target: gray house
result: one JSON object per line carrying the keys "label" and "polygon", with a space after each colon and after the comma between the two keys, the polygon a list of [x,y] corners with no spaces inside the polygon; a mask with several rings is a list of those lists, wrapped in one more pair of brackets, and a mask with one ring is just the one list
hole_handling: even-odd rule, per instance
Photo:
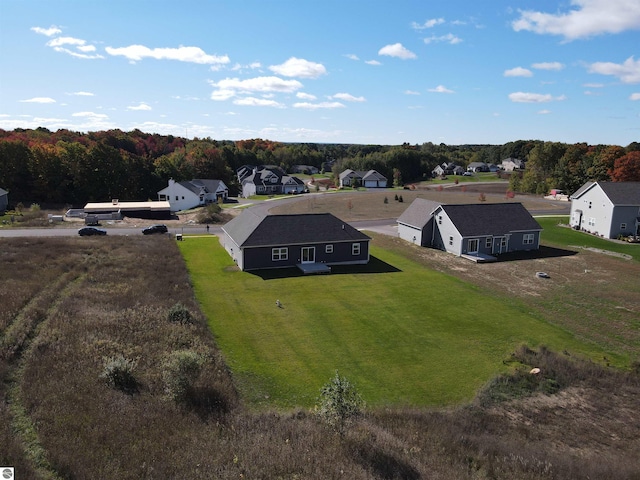
{"label": "gray house", "polygon": [[356,171],[348,169],[339,174],[339,179],[340,187],[350,186],[355,187],[362,186],[368,188],[387,188],[387,178],[375,170],[361,171]]}
{"label": "gray house", "polygon": [[521,203],[443,205],[423,199],[416,199],[398,219],[398,230],[400,238],[418,245],[436,248],[461,256],[470,256],[485,260],[496,260],[493,255],[510,252],[535,250],[539,249],[541,227]]}
{"label": "gray house", "polygon": [[573,228],[608,238],[616,238],[620,236],[640,235],[640,182],[587,182],[570,196],[571,204],[570,224]]}
{"label": "gray house", "polygon": [[246,198],[255,195],[297,194],[306,192],[307,188],[302,180],[297,177],[284,174],[279,168],[269,168],[262,166],[253,168],[249,170],[250,166],[244,166],[237,170],[238,178],[242,188],[242,196]]}
{"label": "gray house", "polygon": [[0,187],[0,213],[4,213],[6,210],[8,206],[8,192]]}
{"label": "gray house", "polygon": [[263,215],[248,209],[222,227],[221,243],[242,271],[275,268],[298,267],[305,273],[328,272],[331,265],[365,264],[369,262],[369,237],[331,214]]}

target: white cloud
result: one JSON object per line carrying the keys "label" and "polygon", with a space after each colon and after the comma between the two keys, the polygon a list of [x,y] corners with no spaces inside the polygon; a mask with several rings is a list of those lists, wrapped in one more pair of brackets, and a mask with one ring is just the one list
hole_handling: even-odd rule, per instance
{"label": "white cloud", "polygon": [[153,109],[148,105],[143,102],[142,101],[139,105],[135,106],[131,106],[127,107],[127,110],[134,111],[148,111]]}
{"label": "white cloud", "polygon": [[521,67],[517,67],[507,70],[504,71],[504,76],[507,77],[532,77],[533,73],[529,70],[525,68]]}
{"label": "white cloud", "polygon": [[515,31],[525,30],[540,34],[562,35],[568,41],[609,33],[618,33],[628,30],[640,29],[640,2],[633,0],[570,0],[572,7],[567,13],[546,13],[528,10],[520,12],[520,18],[511,23]]}
{"label": "white cloud", "polygon": [[454,91],[449,89],[442,85],[440,85],[436,87],[431,89],[428,89],[429,92],[440,93],[445,93],[449,94],[454,93]]}
{"label": "white cloud", "polygon": [[419,23],[413,21],[411,25],[413,29],[418,30],[422,30],[432,28],[437,25],[443,24],[445,22],[444,18],[436,18],[438,19],[433,18],[435,19],[430,19],[426,21],[422,24],[417,24]]}
{"label": "white cloud", "polygon": [[49,97],[35,97],[30,99],[20,100],[20,102],[25,103],[36,103],[45,104],[56,103],[56,100],[53,99]]}
{"label": "white cloud", "polygon": [[554,97],[549,94],[543,94],[520,92],[516,92],[508,95],[509,99],[513,102],[518,103],[545,103],[553,101],[561,101],[567,98],[563,95],[558,97]]}
{"label": "white cloud", "polygon": [[640,83],[640,60],[635,61],[633,57],[629,57],[624,63],[620,64],[609,62],[597,62],[592,64],[588,67],[589,73],[596,73],[604,75],[611,75],[619,78],[622,82],[627,84]]}
{"label": "white cloud", "polygon": [[559,62],[542,62],[540,63],[535,63],[531,65],[532,68],[542,70],[547,70],[558,71],[563,69],[565,65]]}
{"label": "white cloud", "polygon": [[211,95],[211,100],[226,100],[233,97],[238,94],[242,94],[255,92],[266,93],[272,92],[279,93],[291,93],[302,88],[303,84],[296,80],[286,80],[273,76],[259,77],[243,80],[236,78],[227,78],[217,82],[211,82],[211,85],[217,89]]}
{"label": "white cloud", "polygon": [[445,42],[453,45],[457,44],[462,43],[463,40],[451,33],[441,36],[432,36],[424,39],[424,43],[428,44],[432,43],[436,43]]}
{"label": "white cloud", "polygon": [[330,98],[352,102],[365,102],[366,100],[364,97],[360,96],[361,97],[356,97],[350,94],[346,93],[338,93],[334,95]]}
{"label": "white cloud", "polygon": [[360,58],[356,55],[354,54],[345,54],[344,56],[349,59],[356,61],[360,60],[358,59]]}
{"label": "white cloud", "polygon": [[93,45],[80,45],[82,46],[78,46],[77,49],[85,53],[91,52],[95,52],[96,51],[96,47]]}
{"label": "white cloud", "polygon": [[56,26],[52,25],[51,27],[44,29],[46,28],[38,27],[33,27],[30,29],[36,33],[44,35],[49,37],[57,34],[62,33],[62,30]]}
{"label": "white cloud", "polygon": [[584,84],[583,87],[588,88],[604,88],[605,85],[600,83],[586,83],[588,84]]}
{"label": "white cloud", "polygon": [[318,98],[314,95],[302,92],[297,92],[296,95],[297,98],[304,100],[315,100]]}
{"label": "white cloud", "polygon": [[69,93],[69,95],[78,96],[94,96],[94,94],[90,92],[80,91],[76,92]]}
{"label": "white cloud", "polygon": [[552,112],[551,110],[543,109],[545,110],[541,110],[537,112],[538,114],[543,115],[551,114]]}
{"label": "white cloud", "polygon": [[339,102],[328,102],[314,103],[303,102],[299,103],[292,104],[294,108],[298,108],[310,110],[325,109],[344,108],[344,105]]}
{"label": "white cloud", "polygon": [[295,57],[291,57],[285,63],[278,65],[270,66],[269,69],[274,72],[287,77],[310,78],[317,78],[327,73],[325,67],[321,64],[303,59],[300,59]]}
{"label": "white cloud", "polygon": [[200,64],[227,64],[231,61],[228,56],[208,55],[203,50],[198,47],[187,47],[183,46],[176,48],[154,48],[152,49],[142,45],[132,45],[120,48],[106,47],[105,49],[108,54],[114,56],[123,56],[133,62],[139,61],[145,58],[152,58],[158,60],[172,60]]}
{"label": "white cloud", "polygon": [[369,60],[364,62],[366,63],[366,64],[374,66],[378,66],[382,65],[382,63],[376,60]]}
{"label": "white cloud", "polygon": [[417,55],[404,47],[401,43],[397,43],[383,46],[378,52],[379,55],[383,55],[400,58],[404,60],[409,59],[413,59],[417,58]]}
{"label": "white cloud", "polygon": [[635,101],[640,101],[640,93],[632,93],[629,98],[630,100]]}
{"label": "white cloud", "polygon": [[86,118],[103,119],[107,118],[109,117],[105,114],[101,114],[92,112],[77,112],[72,114],[73,117],[81,117]]}
{"label": "white cloud", "polygon": [[404,93],[407,95],[420,95],[420,93],[415,91],[410,90],[406,90]]}
{"label": "white cloud", "polygon": [[86,40],[79,39],[72,37],[58,37],[53,39],[46,43],[46,45],[54,48],[59,47],[66,45],[79,45],[81,46],[86,44]]}
{"label": "white cloud", "polygon": [[256,97],[244,97],[246,98],[237,99],[232,102],[236,105],[245,106],[263,106],[279,108],[284,108],[284,105],[276,101],[272,100],[255,98]]}

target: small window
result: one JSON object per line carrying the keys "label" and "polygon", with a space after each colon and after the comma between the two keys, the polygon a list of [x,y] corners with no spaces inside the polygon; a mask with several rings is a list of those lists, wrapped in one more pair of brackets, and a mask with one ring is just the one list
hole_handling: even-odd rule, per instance
{"label": "small window", "polygon": [[534,243],[535,234],[524,234],[523,239],[523,244],[525,245],[529,245]]}
{"label": "small window", "polygon": [[450,236],[449,239],[449,245],[452,246],[453,244],[453,236]]}
{"label": "small window", "polygon": [[489,249],[492,247],[492,238],[487,236],[485,246],[488,250]]}
{"label": "small window", "polygon": [[179,200],[179,196],[176,196],[175,199],[177,202]]}
{"label": "small window", "polygon": [[626,230],[627,228],[627,224],[625,223],[621,223],[620,228],[622,230]]}
{"label": "small window", "polygon": [[593,202],[589,201],[588,208],[592,208],[592,203]]}
{"label": "small window", "polygon": [[325,245],[325,253],[329,254],[333,253],[333,245],[331,244],[327,244],[329,245]]}
{"label": "small window", "polygon": [[272,261],[278,261],[287,260],[288,258],[288,248],[286,247],[281,247],[279,248],[273,248],[272,251]]}
{"label": "small window", "polygon": [[441,224],[442,224],[442,216],[440,216],[442,215],[438,216],[438,223]]}
{"label": "small window", "polygon": [[590,217],[588,223],[589,226],[595,226],[596,222],[596,219],[594,217]]}
{"label": "small window", "polygon": [[507,244],[507,240],[506,237],[502,237],[501,240],[501,248],[506,248]]}
{"label": "small window", "polygon": [[361,247],[360,243],[353,243],[352,246],[352,255],[360,255]]}

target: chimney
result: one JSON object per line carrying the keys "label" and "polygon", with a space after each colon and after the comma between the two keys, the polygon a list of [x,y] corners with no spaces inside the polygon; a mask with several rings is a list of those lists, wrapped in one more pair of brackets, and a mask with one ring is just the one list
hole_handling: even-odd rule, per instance
{"label": "chimney", "polygon": [[112,199],[112,205],[116,205],[120,202],[119,201],[118,199]]}

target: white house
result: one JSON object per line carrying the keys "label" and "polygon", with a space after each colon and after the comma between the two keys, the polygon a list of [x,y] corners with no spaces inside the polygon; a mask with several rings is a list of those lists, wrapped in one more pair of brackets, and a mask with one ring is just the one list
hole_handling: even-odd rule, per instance
{"label": "white house", "polygon": [[170,179],[167,187],[158,192],[158,201],[169,201],[172,212],[186,210],[211,203],[226,200],[228,197],[228,188],[222,180],[217,180],[195,179],[188,181],[176,182],[172,179]]}
{"label": "white house", "polygon": [[607,238],[616,238],[620,236],[640,235],[640,182],[587,182],[570,196],[571,208],[570,225],[575,229],[587,232]]}
{"label": "white house", "polygon": [[350,186],[355,188],[361,186],[368,188],[387,188],[387,178],[375,170],[361,171],[356,171],[348,169],[340,173],[339,176],[340,187]]}

